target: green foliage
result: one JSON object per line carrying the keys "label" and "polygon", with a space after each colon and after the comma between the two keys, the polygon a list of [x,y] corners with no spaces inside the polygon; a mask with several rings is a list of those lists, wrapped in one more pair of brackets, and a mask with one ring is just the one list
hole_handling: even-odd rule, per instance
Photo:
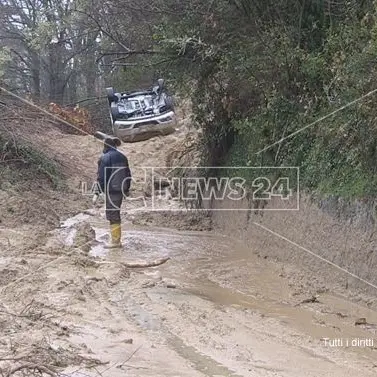
{"label": "green foliage", "polygon": [[30,44],[31,48],[40,53],[44,52],[46,48],[56,36],[56,25],[51,21],[44,20],[37,23],[34,30],[25,30],[24,33],[27,34],[27,39]]}
{"label": "green foliage", "polygon": [[7,65],[11,60],[11,57],[9,49],[6,47],[0,47],[0,78],[2,78],[3,77],[5,73],[5,69]]}
{"label": "green foliage", "polygon": [[30,146],[24,145],[15,146],[5,139],[0,136],[0,157],[2,161],[0,174],[4,177],[7,176],[6,181],[16,184],[23,180],[34,180],[36,176],[38,180],[48,178],[54,189],[60,189],[64,188],[64,181],[60,166],[56,161],[52,160],[41,152]]}
{"label": "green foliage", "polygon": [[[72,102],[79,96],[91,97],[99,86],[113,86],[119,90],[138,88],[161,76],[165,78],[170,88],[191,98],[194,123],[202,129],[205,165],[237,165],[300,166],[302,182],[306,188],[323,193],[360,197],[374,194],[377,156],[377,92],[349,106],[354,100],[377,88],[377,13],[375,1],[281,0],[164,0],[131,2],[110,0],[105,2],[81,0],[59,2],[55,0],[48,3],[40,3],[34,12],[15,7],[13,11],[27,20],[15,31],[12,19],[4,13],[2,18],[9,46],[20,51],[7,71],[22,79],[12,79],[18,86],[36,93],[45,85],[51,92],[49,97]],[[7,61],[8,53],[1,51],[0,61]],[[30,2],[22,1],[27,10]]]}
{"label": "green foliage", "polygon": [[[169,69],[177,81],[191,77],[194,117],[196,124],[203,129],[203,138],[209,152],[208,164],[242,166],[300,166],[303,187],[326,194],[335,194],[350,197],[361,197],[376,194],[377,129],[377,93],[348,106],[350,102],[377,88],[377,11],[372,1],[330,3],[326,1],[261,1],[241,0],[225,1],[219,0],[208,10],[203,6],[197,11],[189,9],[186,16],[173,23],[164,23],[159,30],[159,39],[167,55],[176,57],[175,64],[170,64]],[[286,137],[304,128],[292,137]],[[269,146],[263,153],[257,153]]]}
{"label": "green foliage", "polygon": [[52,160],[46,156],[41,152],[34,149],[30,147],[24,146],[19,149],[20,156],[24,158],[28,163],[32,165],[35,170],[39,173],[49,178],[54,188],[61,188],[63,184],[62,175],[58,163]]}

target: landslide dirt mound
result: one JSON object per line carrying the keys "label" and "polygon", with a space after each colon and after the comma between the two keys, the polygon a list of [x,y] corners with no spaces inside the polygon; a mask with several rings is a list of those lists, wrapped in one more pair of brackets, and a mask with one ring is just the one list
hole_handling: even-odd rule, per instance
{"label": "landslide dirt mound", "polygon": [[66,121],[58,116],[11,93],[0,89],[0,103],[2,115],[0,121],[0,137],[4,141],[1,152],[1,161],[16,160],[19,162],[28,162],[30,154],[39,154],[45,156],[52,163],[56,163],[65,175],[73,175],[74,171],[81,168],[80,160],[76,160],[76,166],[72,166],[71,161],[67,160],[65,154],[51,146],[51,140],[59,139],[61,135],[72,132],[86,136],[87,132],[80,129],[81,125],[79,121],[77,125]]}
{"label": "landslide dirt mound", "polygon": [[[0,227],[15,227],[21,224],[31,224],[49,227],[59,226],[60,218],[70,216],[86,208],[85,199],[81,194],[80,190],[74,188],[71,184],[71,178],[78,177],[77,170],[71,169],[76,172],[67,179],[67,171],[59,161],[52,161],[42,145],[38,149],[22,146],[18,146],[18,150],[13,152],[12,158],[0,161]],[[45,133],[44,138],[47,143],[49,133]],[[0,138],[0,148],[5,145]],[[54,135],[54,140],[59,140],[58,135]]]}
{"label": "landslide dirt mound", "polygon": [[[75,135],[65,132],[69,124],[36,108],[4,92],[0,92],[1,105],[4,112],[0,122],[0,173],[2,178],[0,182],[0,195],[3,199],[0,204],[0,220],[3,226],[14,226],[20,223],[31,223],[58,226],[60,217],[66,217],[84,210],[90,205],[90,191],[96,179],[97,162],[102,150],[102,143],[90,135]],[[166,173],[166,167],[173,163],[183,164],[182,156],[192,157],[193,147],[196,133],[190,128],[190,119],[186,104],[178,113],[179,126],[175,133],[164,137],[156,137],[146,141],[122,145],[120,149],[128,157],[133,175],[132,196],[142,198],[150,196],[147,189],[149,177],[143,167],[162,169]],[[189,227],[192,222],[194,228],[198,228],[191,218],[185,225]],[[185,149],[190,149],[190,153],[186,154]],[[129,208],[133,205],[129,200]],[[191,164],[195,161],[191,158]]]}
{"label": "landslide dirt mound", "polygon": [[[0,226],[7,227],[13,227],[22,224],[32,224],[50,227],[59,225],[60,216],[68,216],[81,210],[85,201],[81,201],[79,191],[75,190],[70,181],[73,177],[91,177],[90,166],[85,164],[85,159],[80,157],[80,135],[77,142],[72,147],[76,147],[77,151],[73,154],[69,153],[70,145],[66,145],[67,127],[74,129],[76,133],[80,133],[80,129],[72,127],[66,122],[48,114],[42,108],[38,108],[34,105],[1,90],[0,97],[1,116],[0,121],[0,198]],[[54,148],[57,143],[64,144],[59,148]]]}

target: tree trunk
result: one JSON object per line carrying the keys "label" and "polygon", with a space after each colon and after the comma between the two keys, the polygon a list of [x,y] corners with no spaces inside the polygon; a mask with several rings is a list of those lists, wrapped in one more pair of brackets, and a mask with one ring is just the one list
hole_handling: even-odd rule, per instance
{"label": "tree trunk", "polygon": [[50,66],[49,79],[50,83],[49,98],[50,102],[53,102],[59,104],[63,104],[64,100],[64,93],[66,85],[66,81],[64,76],[65,70],[64,61],[63,63],[64,55],[64,42],[62,42],[64,39],[64,34],[62,31],[59,36],[58,42],[50,43],[49,48],[49,62]]}
{"label": "tree trunk", "polygon": [[40,68],[41,64],[40,57],[35,52],[31,52],[31,61],[32,67],[31,65],[32,86],[32,93],[33,97],[36,101],[40,101],[41,93],[41,87]]}
{"label": "tree trunk", "polygon": [[92,97],[97,95],[96,90],[96,77],[97,75],[95,58],[94,53],[90,51],[90,54],[88,51],[88,55],[85,62],[85,73],[86,89],[86,93],[87,97]]}
{"label": "tree trunk", "polygon": [[74,59],[72,66],[72,67],[69,68],[72,70],[67,84],[68,90],[68,102],[71,103],[75,103],[78,99],[77,93],[78,89],[78,88],[79,66],[80,62],[78,57],[76,56]]}

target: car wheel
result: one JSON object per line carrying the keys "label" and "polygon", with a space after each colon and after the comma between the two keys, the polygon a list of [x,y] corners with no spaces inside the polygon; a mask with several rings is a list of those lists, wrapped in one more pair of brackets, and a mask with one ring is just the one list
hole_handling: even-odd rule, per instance
{"label": "car wheel", "polygon": [[117,104],[115,103],[111,103],[111,109],[110,107],[111,115],[114,121],[118,118],[119,114],[119,110]]}
{"label": "car wheel", "polygon": [[107,98],[110,105],[111,105],[111,104],[115,99],[115,95],[114,88],[112,87],[108,87],[107,89],[106,87]]}
{"label": "car wheel", "polygon": [[174,110],[174,102],[172,97],[170,96],[166,96],[165,100],[166,108],[169,110]]}

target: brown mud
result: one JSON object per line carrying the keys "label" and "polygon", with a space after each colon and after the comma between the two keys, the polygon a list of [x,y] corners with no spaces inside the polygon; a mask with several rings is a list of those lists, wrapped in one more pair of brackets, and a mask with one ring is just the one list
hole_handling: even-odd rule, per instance
{"label": "brown mud", "polygon": [[[285,248],[281,243],[272,244],[272,237],[259,231],[249,238],[242,238],[236,217],[208,217],[195,212],[185,213],[177,201],[169,203],[176,212],[151,213],[140,205],[146,185],[142,173],[136,173],[135,188],[131,198],[123,207],[123,249],[108,251],[103,247],[109,236],[103,207],[92,208],[89,198],[78,197],[82,176],[95,176],[96,162],[102,147],[93,138],[62,134],[62,140],[51,141],[50,148],[64,148],[67,158],[73,161],[80,155],[85,172],[71,177],[70,188],[76,196],[57,197],[75,216],[60,216],[60,225],[33,222],[36,212],[30,212],[29,224],[5,218],[0,231],[0,366],[5,376],[35,375],[37,370],[68,377],[95,376],[211,377],[226,376],[340,376],[375,376],[377,369],[377,312],[362,301],[358,302],[341,290],[332,291],[332,285],[318,271],[318,284],[308,286],[305,268],[301,277],[292,264],[273,256],[274,247]],[[168,146],[174,149],[182,140],[182,133],[123,146],[135,173],[138,166],[164,166]],[[165,263],[153,268],[127,268],[124,262],[151,261],[165,257],[171,258]],[[43,205],[35,199],[40,216],[54,210],[54,199],[47,195]],[[11,372],[13,367],[24,367],[23,371]]]}

